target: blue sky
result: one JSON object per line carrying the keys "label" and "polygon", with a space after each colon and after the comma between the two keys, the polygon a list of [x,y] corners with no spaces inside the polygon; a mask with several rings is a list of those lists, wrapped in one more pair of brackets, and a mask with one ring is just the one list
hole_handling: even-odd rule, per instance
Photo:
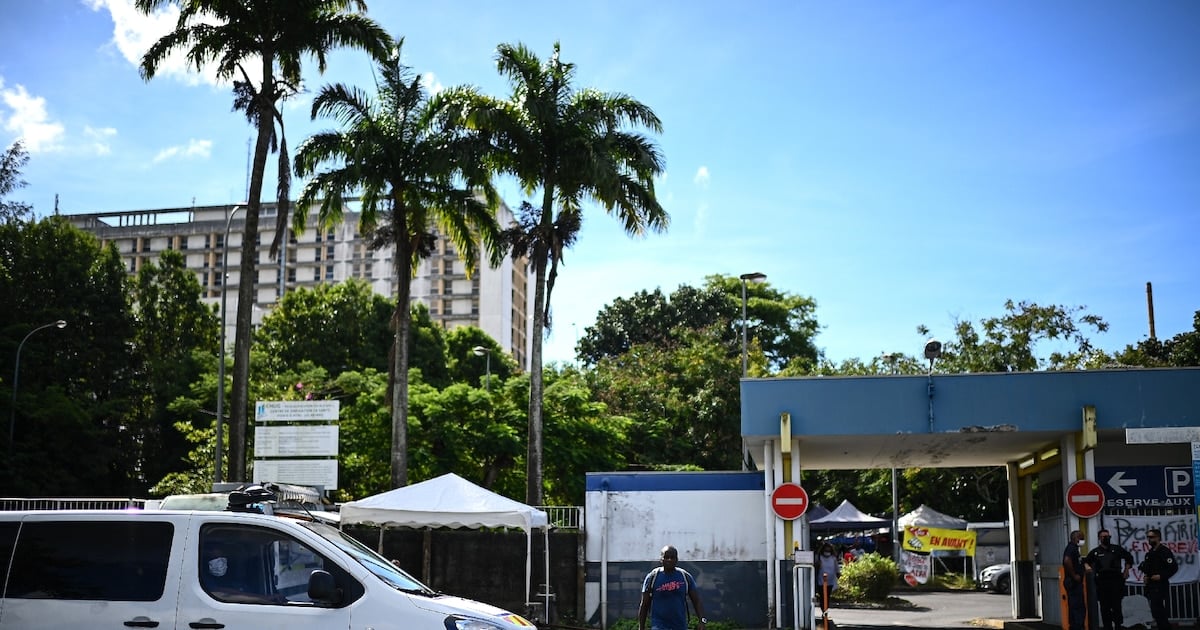
{"label": "blue sky", "polygon": [[[576,247],[568,252],[553,299],[555,327],[545,346],[547,360],[571,360],[576,339],[610,301],[643,290],[701,284],[705,275],[764,271],[773,287],[818,301],[819,346],[833,360],[892,352],[921,353],[920,323],[948,339],[954,321],[1000,315],[1006,299],[1084,307],[1108,320],[1112,328],[1092,341],[1110,351],[1148,336],[1145,282],[1153,282],[1158,337],[1190,330],[1200,290],[1200,4],[1191,0],[1054,0],[853,2],[494,2],[404,3],[373,0],[369,14],[405,42],[405,60],[436,86],[470,84],[499,97],[509,89],[493,65],[496,44],[522,41],[545,59],[560,40],[564,59],[577,65],[576,86],[628,93],[655,109],[665,125],[659,139],[668,167],[657,188],[673,222],[668,232],[630,240],[615,220],[592,207]],[[122,0],[48,0],[5,3],[0,24],[0,145],[23,137],[32,158],[23,175],[30,185],[10,196],[33,204],[37,213],[76,213],[234,203],[245,197],[249,126],[231,107],[230,91],[198,74],[166,72],[147,83],[138,76],[136,60],[174,21],[140,17]],[[321,84],[339,82],[372,88],[371,67],[363,53],[336,53],[324,76],[308,75],[309,93],[284,110],[291,147],[332,121],[308,121],[308,98]],[[505,202],[515,208],[522,199],[509,187]]]}

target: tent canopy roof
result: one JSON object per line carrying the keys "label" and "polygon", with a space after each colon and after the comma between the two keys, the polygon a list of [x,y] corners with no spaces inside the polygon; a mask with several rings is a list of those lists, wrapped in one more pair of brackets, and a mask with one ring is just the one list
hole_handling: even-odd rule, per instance
{"label": "tent canopy roof", "polygon": [[371,523],[383,526],[472,528],[509,527],[526,530],[548,527],[547,513],[485,489],[451,472],[439,477],[344,504],[341,509],[342,524]]}
{"label": "tent canopy roof", "polygon": [[898,522],[901,527],[912,525],[945,529],[960,530],[965,530],[968,524],[967,520],[947,515],[923,504],[917,508],[899,518]]}
{"label": "tent canopy roof", "polygon": [[831,512],[820,504],[812,503],[806,512],[805,516],[808,518],[810,523],[826,516]]}
{"label": "tent canopy roof", "polygon": [[827,515],[821,518],[810,521],[810,527],[817,530],[839,530],[844,531],[890,527],[892,522],[888,519],[873,517],[860,511],[848,500],[844,500],[839,506]]}

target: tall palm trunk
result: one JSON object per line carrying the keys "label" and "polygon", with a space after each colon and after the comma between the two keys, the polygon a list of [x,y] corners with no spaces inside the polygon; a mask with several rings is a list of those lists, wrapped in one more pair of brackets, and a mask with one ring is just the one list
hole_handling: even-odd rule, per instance
{"label": "tall palm trunk", "polygon": [[[412,254],[408,247],[403,246],[403,237],[398,236],[395,257],[395,271],[398,281],[397,302],[395,316],[394,358],[391,402],[392,434],[391,461],[391,478],[393,488],[407,486],[407,428],[409,344],[411,324],[411,309],[410,304],[412,269]],[[407,234],[407,230],[401,225],[395,226],[398,235]]]}
{"label": "tall palm trunk", "polygon": [[[547,299],[546,275],[549,258],[555,251],[551,243],[543,242],[540,251],[534,251],[535,281],[534,312],[530,364],[530,397],[528,418],[527,479],[526,503],[537,507],[543,504],[543,369],[542,351],[544,332],[546,323]],[[543,203],[539,227],[545,235],[552,234],[553,203],[555,186],[550,177],[544,176]]]}
{"label": "tall palm trunk", "polygon": [[[274,121],[274,109],[271,88],[265,85],[258,104],[258,128],[242,238],[237,307],[232,390],[230,406],[230,451],[229,480],[234,481],[249,481],[246,474],[246,431],[248,423],[249,370],[253,307],[256,300],[258,241],[257,237],[261,204],[260,199]],[[269,76],[273,58],[268,55],[263,58],[264,76]]]}
{"label": "tall palm trunk", "polygon": [[526,503],[533,506],[542,506],[543,480],[542,476],[543,432],[543,396],[542,341],[545,324],[545,293],[546,263],[543,257],[536,257],[535,262],[535,288],[532,339],[530,361],[530,389],[527,461],[527,488]]}

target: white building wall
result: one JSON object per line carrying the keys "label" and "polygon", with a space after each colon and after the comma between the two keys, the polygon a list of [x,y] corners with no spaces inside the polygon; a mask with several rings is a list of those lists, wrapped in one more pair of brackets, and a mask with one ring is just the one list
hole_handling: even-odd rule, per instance
{"label": "white building wall", "polygon": [[[126,261],[128,272],[136,273],[144,261],[155,260],[161,251],[178,246],[183,251],[188,268],[196,273],[209,303],[218,303],[223,283],[228,297],[227,338],[231,338],[239,276],[244,210],[243,206],[217,206],[211,207],[136,211],[86,215],[68,215],[68,220],[106,242],[114,243]],[[368,251],[357,230],[358,214],[348,213],[345,222],[326,231],[318,231],[314,225],[291,241],[292,235],[289,229],[281,274],[279,261],[268,254],[275,235],[274,204],[264,204],[260,225],[255,294],[257,313],[269,311],[279,299],[281,279],[287,289],[362,277],[380,295],[394,296],[398,284],[393,278],[393,258],[391,249]],[[422,261],[412,284],[411,297],[427,304],[436,321],[440,321],[448,328],[470,324],[479,326],[528,368],[526,343],[529,325],[524,324],[522,338],[514,339],[513,325],[520,320],[528,320],[528,310],[523,303],[514,304],[511,261],[506,260],[495,274],[485,263],[477,270],[478,280],[465,277],[465,264],[451,254],[449,258]],[[505,228],[512,222],[511,212],[503,206],[497,217]],[[226,256],[224,283],[221,276],[222,254]]]}

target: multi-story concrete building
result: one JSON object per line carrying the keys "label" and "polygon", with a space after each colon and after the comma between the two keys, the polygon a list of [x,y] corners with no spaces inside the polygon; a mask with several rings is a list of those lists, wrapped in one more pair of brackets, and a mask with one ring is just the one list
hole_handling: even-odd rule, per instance
{"label": "multi-story concrete building", "polygon": [[[64,216],[76,226],[95,235],[103,244],[115,243],[131,274],[136,274],[145,262],[155,260],[163,250],[176,249],[184,255],[187,267],[196,273],[204,292],[203,299],[211,303],[226,302],[227,321],[226,340],[231,344],[237,302],[244,223],[244,204],[237,205],[126,211]],[[520,367],[528,369],[530,319],[527,260],[507,258],[497,268],[481,261],[472,277],[467,277],[465,265],[448,239],[439,239],[436,252],[420,263],[411,286],[411,298],[428,306],[432,319],[448,329],[465,325],[477,325],[509,351]],[[314,218],[301,236],[290,236],[285,255],[273,261],[268,253],[274,237],[277,213],[274,203],[263,203],[260,216],[254,318],[256,326],[287,290],[356,278],[368,281],[377,293],[394,298],[398,288],[391,247],[372,251],[358,230],[359,214],[348,212],[340,225],[328,230],[318,230]],[[498,218],[502,226],[510,224],[513,216],[507,207],[500,207]],[[228,280],[222,287],[222,275]]]}

